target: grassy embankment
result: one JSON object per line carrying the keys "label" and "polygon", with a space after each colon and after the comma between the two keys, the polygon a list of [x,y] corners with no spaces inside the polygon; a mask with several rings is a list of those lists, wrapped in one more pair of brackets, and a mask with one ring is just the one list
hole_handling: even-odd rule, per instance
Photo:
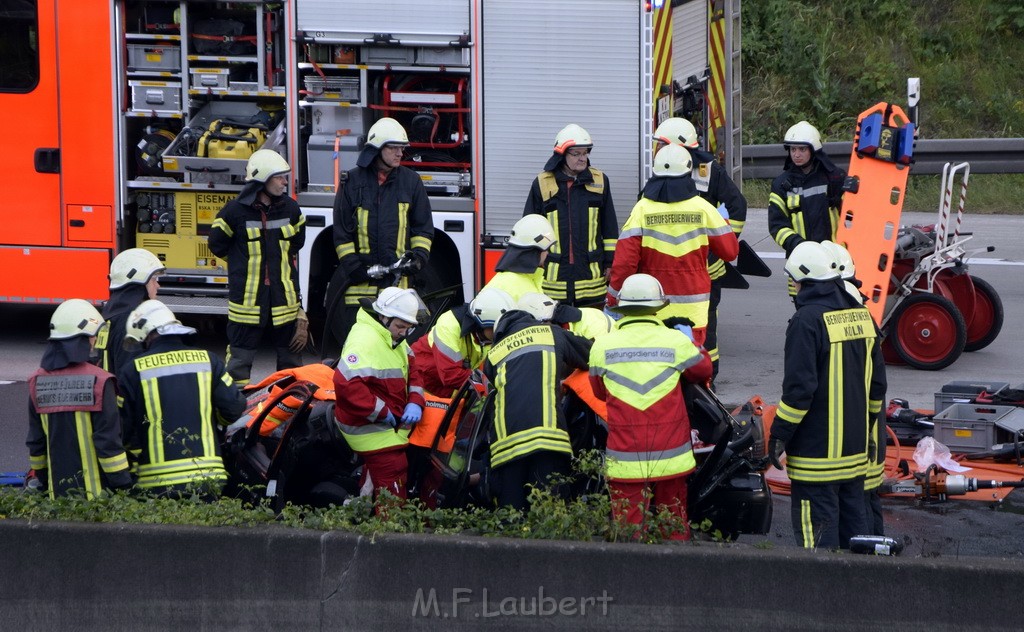
{"label": "grassy embankment", "polygon": [[[907,77],[921,78],[920,138],[984,138],[1024,136],[1024,3],[1017,0],[959,0],[951,3],[928,0],[847,0],[830,4],[812,0],[762,0],[744,5],[743,21],[744,143],[779,143],[787,127],[804,118],[820,128],[825,140],[851,140],[858,113],[883,100],[905,106]],[[974,174],[970,179],[966,209],[972,213],[1021,213],[1024,175]],[[904,208],[909,211],[937,210],[941,176],[911,176]],[[745,181],[743,190],[753,208],[766,206],[769,181]]]}

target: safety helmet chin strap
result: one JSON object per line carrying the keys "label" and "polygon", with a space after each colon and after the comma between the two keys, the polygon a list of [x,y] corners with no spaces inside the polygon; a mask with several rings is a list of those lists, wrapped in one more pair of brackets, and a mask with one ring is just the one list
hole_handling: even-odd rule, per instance
{"label": "safety helmet chin strap", "polygon": [[483,328],[477,330],[473,330],[471,334],[478,345],[487,346],[492,344],[492,340],[483,336]]}
{"label": "safety helmet chin strap", "polygon": [[392,337],[392,348],[394,349],[398,347],[402,342],[406,340],[413,329],[415,329],[415,326],[408,328],[405,335],[401,336],[396,340],[393,332],[391,332],[391,326],[397,317],[391,316],[378,315],[382,324],[388,330]]}

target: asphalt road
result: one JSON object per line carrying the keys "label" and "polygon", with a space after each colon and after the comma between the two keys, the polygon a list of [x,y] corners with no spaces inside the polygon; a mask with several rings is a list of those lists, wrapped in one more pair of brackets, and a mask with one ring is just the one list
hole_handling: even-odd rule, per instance
{"label": "asphalt road", "polygon": [[[770,278],[750,278],[750,290],[726,290],[720,311],[721,371],[717,384],[719,396],[728,404],[738,404],[757,394],[769,403],[776,403],[781,392],[784,331],[793,309],[786,292],[780,250],[767,235],[766,211],[752,209],[743,237],[764,257],[774,273]],[[971,260],[971,273],[990,282],[1002,298],[1006,322],[996,342],[982,351],[966,353],[951,366],[938,372],[921,371],[899,366],[888,366],[889,396],[907,399],[912,407],[932,409],[934,393],[945,383],[958,380],[1024,382],[1024,329],[1016,325],[1024,313],[1024,249],[1017,232],[1023,220],[1018,216],[967,216],[963,229],[974,233],[971,247],[995,246],[995,251]],[[887,500],[885,504],[890,532],[910,537],[906,555],[967,555],[1024,556],[1024,534],[1019,527],[1024,509],[1024,492],[1015,491],[996,512],[981,502],[951,501],[943,506],[922,507],[911,501]],[[0,471],[22,471],[28,467],[24,441],[27,425],[27,376],[36,369],[44,348],[51,307],[0,305],[0,412]],[[776,498],[773,534],[767,539],[779,545],[791,545],[788,498]],[[223,354],[222,324],[208,321],[195,323],[202,326],[201,346]],[[273,359],[268,351],[258,356],[253,375],[259,378],[273,371]],[[934,223],[933,213],[904,213],[903,225]],[[743,536],[747,540],[763,540],[763,537]]]}

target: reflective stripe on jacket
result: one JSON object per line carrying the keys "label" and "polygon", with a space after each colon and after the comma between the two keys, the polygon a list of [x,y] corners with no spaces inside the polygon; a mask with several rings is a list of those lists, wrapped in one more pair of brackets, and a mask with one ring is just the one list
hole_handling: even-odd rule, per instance
{"label": "reflective stripe on jacket", "polygon": [[228,316],[231,321],[249,326],[261,326],[269,322],[276,327],[292,322],[296,319],[301,302],[298,274],[295,259],[305,240],[305,219],[294,199],[281,195],[267,207],[260,203],[244,204],[238,199],[229,201],[218,214],[210,229],[208,244],[212,253],[228,261]]}
{"label": "reflective stripe on jacket", "polygon": [[65,495],[73,490],[84,490],[87,498],[95,498],[102,490],[101,472],[109,474],[127,471],[129,465],[123,445],[113,376],[90,364],[80,363],[53,371],[37,370],[28,380],[30,394],[28,446],[31,468],[38,471],[46,470],[50,498]]}
{"label": "reflective stripe on jacket", "polygon": [[608,179],[600,170],[590,167],[574,179],[560,170],[542,172],[533,182],[524,209],[524,215],[533,214],[544,215],[555,229],[558,242],[551,247],[545,266],[543,292],[554,299],[572,304],[579,300],[589,301],[602,298],[606,292],[604,272],[611,265],[618,233],[618,225]]}
{"label": "reflective stripe on jacket", "polygon": [[660,318],[684,317],[693,322],[695,327],[706,327],[708,318],[711,284],[707,268],[708,253],[712,252],[728,262],[736,258],[739,246],[736,235],[715,208],[697,195],[684,200],[669,203],[657,202],[644,197],[634,206],[619,238],[609,286],[608,303],[615,306],[623,281],[632,274],[648,273],[660,281],[670,303],[658,313]]}
{"label": "reflective stripe on jacket", "polygon": [[[717,209],[718,205],[725,205],[729,215],[728,223],[738,238],[744,228],[747,215],[747,203],[739,188],[726,171],[713,155],[698,149],[689,149],[694,163],[692,174],[699,195]],[[715,280],[721,278],[725,273],[725,262],[711,252],[708,259],[708,268],[710,279]]]}
{"label": "reflective stripe on jacket", "polygon": [[607,403],[608,434],[606,456],[608,479],[622,481],[649,481],[675,477],[694,470],[695,461],[691,448],[690,424],[686,411],[681,381],[701,382],[711,377],[711,360],[705,351],[699,349],[681,332],[667,327],[654,316],[625,317],[619,321],[616,330],[597,339],[590,353],[590,382],[596,396]]}
{"label": "reflective stripe on jacket", "polygon": [[419,338],[412,346],[414,354],[413,370],[426,392],[444,398],[451,398],[471,376],[473,370],[480,367],[486,354],[486,348],[478,342],[472,331],[479,328],[473,316],[468,313],[468,305],[460,305],[442,314],[428,334]]}
{"label": "reflective stripe on jacket", "polygon": [[139,454],[138,485],[145,488],[176,488],[199,483],[222,483],[228,479],[222,460],[215,424],[226,425],[244,415],[246,400],[228,374],[221,359],[205,350],[189,347],[177,336],[158,336],[149,348],[124,367],[120,381],[124,394],[124,412],[130,449]]}
{"label": "reflective stripe on jacket", "polygon": [[[334,204],[333,237],[339,265],[351,278],[374,264],[389,266],[397,261],[410,249],[424,265],[428,260],[434,234],[430,203],[421,179],[415,171],[401,166],[389,173],[384,183],[379,183],[376,169],[372,166],[368,168],[357,167],[349,171],[342,189],[336,196]],[[375,297],[379,291],[376,283],[365,281],[349,285],[345,294],[346,305],[358,305],[360,298]],[[399,286],[407,288],[407,280],[403,278]]]}
{"label": "reflective stripe on jacket", "polygon": [[492,468],[542,450],[572,454],[566,423],[560,405],[562,394],[560,383],[573,368],[587,368],[588,342],[556,326],[540,323],[522,310],[513,310],[502,316],[495,334],[495,341],[488,353],[484,366],[485,373],[496,389],[494,416],[494,439],[490,447]]}
{"label": "reflective stripe on jacket", "polygon": [[785,340],[785,371],[782,396],[771,431],[771,436],[786,442],[787,471],[791,480],[809,483],[832,483],[848,481],[865,475],[868,463],[867,453],[869,428],[880,411],[886,388],[885,371],[877,330],[869,312],[863,307],[850,307],[842,282],[807,283],[797,296],[798,310],[790,321]]}
{"label": "reflective stripe on jacket", "polygon": [[787,158],[785,171],[773,180],[768,203],[769,232],[777,244],[788,253],[802,240],[820,241],[835,240],[838,224],[843,182],[846,173],[837,167],[834,172],[829,172],[820,160],[814,157],[812,170],[806,174]]}
{"label": "reflective stripe on jacket", "polygon": [[508,271],[498,271],[484,287],[489,288],[495,288],[506,292],[514,301],[518,301],[524,293],[542,293],[543,269],[538,268],[534,273],[523,273]]}
{"label": "reflective stripe on jacket", "polygon": [[409,428],[401,428],[397,431],[383,422],[390,411],[397,420],[402,416],[405,405],[410,401],[424,407],[423,388],[410,378],[410,361],[413,353],[406,341],[393,348],[391,334],[376,317],[365,310],[360,309],[350,334],[346,340],[334,379],[336,397],[335,418],[349,446],[356,452],[369,453],[404,448],[408,443]]}

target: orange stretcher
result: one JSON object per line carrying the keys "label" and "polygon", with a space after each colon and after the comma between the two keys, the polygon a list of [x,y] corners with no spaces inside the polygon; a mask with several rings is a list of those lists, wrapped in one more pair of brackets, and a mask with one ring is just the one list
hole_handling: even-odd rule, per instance
{"label": "orange stretcher", "polygon": [[910,165],[913,160],[914,125],[900,107],[882,102],[859,114],[837,233],[837,242],[846,246],[855,262],[857,277],[862,283],[860,290],[868,299],[866,306],[877,324],[881,326],[885,311],[893,260]]}

